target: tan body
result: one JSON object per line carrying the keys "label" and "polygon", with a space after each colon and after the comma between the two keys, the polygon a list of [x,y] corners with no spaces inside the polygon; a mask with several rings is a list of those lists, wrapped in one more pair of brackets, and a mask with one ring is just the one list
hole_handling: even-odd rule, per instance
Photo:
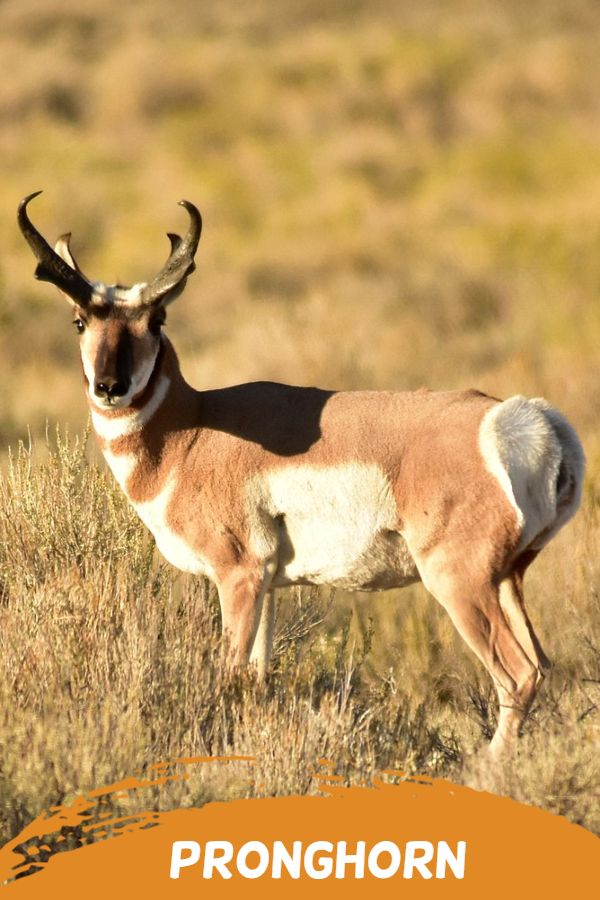
{"label": "tan body", "polygon": [[[492,749],[497,752],[516,735],[549,665],[525,612],[522,589],[524,570],[547,541],[577,511],[585,462],[576,434],[563,417],[543,401],[517,397],[502,403],[477,392],[337,393],[261,382],[205,392],[193,390],[182,377],[174,349],[155,324],[174,292],[172,277],[166,294],[144,284],[128,289],[86,283],[66,286],[62,270],[51,279],[73,300],[82,332],[81,349],[93,425],[110,468],[167,559],[181,569],[210,577],[216,583],[234,665],[253,661],[264,676],[272,646],[274,608],[270,589],[289,584],[320,584],[367,591],[399,587],[421,580],[449,613],[459,632],[488,669],[497,689],[501,711]],[[56,246],[61,258],[80,274],[65,238]],[[192,267],[188,265],[174,287],[180,289]]]}

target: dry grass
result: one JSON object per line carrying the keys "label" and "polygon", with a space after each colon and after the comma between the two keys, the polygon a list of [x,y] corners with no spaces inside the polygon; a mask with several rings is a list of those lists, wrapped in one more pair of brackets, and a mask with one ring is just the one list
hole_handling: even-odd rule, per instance
{"label": "dry grass", "polygon": [[[460,642],[443,613],[422,591],[404,591],[367,599],[289,590],[280,593],[278,634],[273,672],[266,687],[260,687],[249,677],[225,678],[216,597],[207,582],[180,576],[153,557],[153,547],[122,497],[95,465],[86,462],[83,442],[60,439],[41,454],[21,447],[0,487],[0,573],[2,577],[0,703],[0,840],[8,840],[43,809],[122,778],[153,763],[203,755],[258,756],[258,771],[243,763],[223,768],[205,767],[150,800],[159,809],[237,797],[316,792],[310,769],[324,757],[351,783],[368,780],[385,769],[402,769],[484,786],[564,815],[599,833],[600,785],[597,775],[597,752],[600,730],[599,522],[589,510],[539,561],[530,594],[540,634],[556,661],[555,670],[530,719],[515,762],[493,772],[471,755],[494,730],[495,704],[489,679]],[[121,805],[130,812],[149,802],[133,796]]]}
{"label": "dry grass", "polygon": [[590,464],[585,510],[535,565],[528,584],[533,617],[556,668],[528,724],[517,764],[485,778],[498,790],[554,810],[600,833],[598,775],[600,662],[598,477],[600,473],[599,261],[600,141],[600,8],[594,0],[470,0],[446,6],[434,0],[348,0],[201,4],[188,0],[103,1],[99,10],[68,0],[5,0],[0,6],[0,242],[1,443],[14,445],[32,433],[37,454],[20,451],[5,467],[1,496],[0,839],[8,838],[46,806],[121,777],[146,764],[189,754],[259,754],[265,788],[249,785],[245,767],[210,768],[156,800],[173,805],[237,796],[314,790],[307,767],[327,756],[353,781],[394,766],[480,783],[481,771],[462,762],[493,728],[494,706],[488,680],[460,643],[439,608],[418,589],[371,599],[338,595],[322,626],[309,628],[328,606],[326,596],[288,593],[281,600],[282,634],[274,674],[264,692],[249,682],[223,681],[215,600],[207,585],[179,577],[153,557],[152,543],[82,444],[42,450],[47,419],[82,433],[87,415],[77,372],[76,340],[65,304],[31,279],[33,261],[14,224],[16,205],[23,194],[44,187],[31,215],[48,237],[72,228],[76,253],[91,276],[134,282],[156,271],[168,249],[164,231],[185,226],[175,202],[184,196],[199,204],[206,222],[195,275],[168,320],[188,378],[199,388],[262,377],[339,388],[477,387],[497,396],[544,394],[569,416],[582,434]]}

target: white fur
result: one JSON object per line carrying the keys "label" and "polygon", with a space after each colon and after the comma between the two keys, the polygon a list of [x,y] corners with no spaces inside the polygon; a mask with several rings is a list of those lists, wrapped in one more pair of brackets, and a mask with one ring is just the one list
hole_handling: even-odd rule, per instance
{"label": "white fur", "polygon": [[137,457],[133,454],[114,454],[109,449],[104,450],[104,456],[117,482],[124,492],[127,493],[126,486],[137,465]]}
{"label": "white fur", "polygon": [[[108,441],[115,440],[141,430],[161,406],[167,394],[170,384],[170,380],[166,375],[162,375],[150,400],[138,410],[126,409],[121,416],[108,418],[97,412],[91,407],[91,412],[93,427],[100,438]],[[141,382],[141,378],[136,380],[136,384]],[[139,386],[135,393],[140,393]]]}
{"label": "white fur", "polygon": [[96,395],[94,388],[96,378],[95,369],[83,353],[82,360],[85,374],[88,382],[90,399],[95,406],[103,410],[116,410],[128,408],[133,399],[145,389],[154,370],[156,357],[145,360],[138,370],[133,373],[129,390],[122,396],[108,399],[104,394]]}
{"label": "white fur", "polygon": [[271,553],[274,539],[278,539],[281,546],[275,583],[317,583],[359,588],[387,575],[390,567],[394,570],[396,584],[408,583],[416,578],[416,568],[398,531],[398,519],[396,505],[388,478],[377,465],[352,462],[330,467],[295,466],[268,471],[249,487],[249,504],[251,509],[260,495],[270,521],[279,523],[280,532],[276,537],[270,528],[259,522],[253,532],[254,550],[264,557]]}
{"label": "white fur", "polygon": [[[491,409],[485,416],[480,427],[480,449],[488,469],[497,479],[515,510],[518,526],[521,533],[519,548],[524,549],[556,522],[557,510],[557,496],[556,485],[563,454],[560,441],[553,426],[553,418],[558,417],[564,421],[545,401],[531,400],[516,395]],[[581,474],[583,471],[583,455],[576,437],[572,449],[581,459]],[[578,497],[571,514],[577,509]]]}
{"label": "white fur", "polygon": [[534,544],[534,549],[541,549],[572,517],[580,506],[585,472],[585,456],[576,431],[561,413],[552,406],[543,398],[534,398],[530,402],[542,412],[552,428],[556,439],[561,447],[561,459],[568,473],[568,483],[562,493],[568,493],[568,499],[565,503],[559,491],[557,498],[558,509],[556,518],[551,528],[546,528],[543,535]]}

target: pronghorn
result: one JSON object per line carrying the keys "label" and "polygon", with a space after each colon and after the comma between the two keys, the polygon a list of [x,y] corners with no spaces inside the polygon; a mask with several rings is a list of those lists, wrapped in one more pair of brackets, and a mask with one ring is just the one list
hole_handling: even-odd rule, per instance
{"label": "pronghorn", "polygon": [[502,402],[474,390],[446,392],[337,392],[262,382],[198,392],[184,380],[174,348],[162,332],[166,306],[180,294],[194,268],[202,218],[193,204],[181,201],[191,220],[185,239],[169,233],[171,256],[154,280],[127,287],[88,280],[70,252],[70,234],[61,236],[54,251],[30,222],[26,208],[37,192],[19,204],[18,223],[37,259],[36,278],[53,283],[72,305],[93,427],[109,467],[168,561],[183,571],[209,576],[218,587],[224,631],[229,640],[232,665],[254,664],[264,678],[272,649],[274,619],[273,588],[288,585],[330,585],[363,592],[399,588],[420,580],[446,609],[461,636],[487,668],[497,691],[501,713],[490,748],[495,755],[516,737],[549,666],[523,605],[523,578],[529,563],[579,508],[585,460],[576,432],[546,400],[514,397]]}

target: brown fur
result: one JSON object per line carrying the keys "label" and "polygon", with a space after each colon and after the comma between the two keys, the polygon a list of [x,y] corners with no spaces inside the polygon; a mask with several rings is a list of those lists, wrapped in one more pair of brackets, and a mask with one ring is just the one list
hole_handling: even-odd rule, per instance
{"label": "brown fur", "polygon": [[[496,401],[476,391],[399,393],[375,392],[337,393],[261,382],[206,392],[195,391],[183,380],[174,350],[165,337],[162,354],[147,393],[137,404],[148,400],[161,373],[170,375],[171,385],[166,399],[152,419],[152,426],[109,443],[112,454],[134,454],[138,463],[125,488],[132,503],[145,503],[161,492],[172,469],[172,459],[184,460],[182,470],[196,513],[187,521],[180,504],[172,504],[169,524],[188,541],[204,547],[211,531],[211,510],[217,509],[225,519],[231,542],[247,540],[243,488],[251,474],[297,461],[325,467],[337,466],[348,458],[349,447],[356,458],[379,465],[391,480],[398,509],[397,530],[409,536],[412,551],[424,555],[442,540],[448,529],[448,510],[452,511],[457,540],[465,540],[465,528],[471,529],[474,509],[484,529],[500,536],[492,554],[495,569],[506,565],[506,546],[517,544],[518,536],[509,502],[492,475],[481,464],[477,452],[478,428],[484,414]],[[225,484],[221,471],[213,472],[208,462],[216,458],[229,475]],[[221,569],[220,558],[211,560],[216,569]],[[462,523],[461,510],[466,513],[466,523]]]}

